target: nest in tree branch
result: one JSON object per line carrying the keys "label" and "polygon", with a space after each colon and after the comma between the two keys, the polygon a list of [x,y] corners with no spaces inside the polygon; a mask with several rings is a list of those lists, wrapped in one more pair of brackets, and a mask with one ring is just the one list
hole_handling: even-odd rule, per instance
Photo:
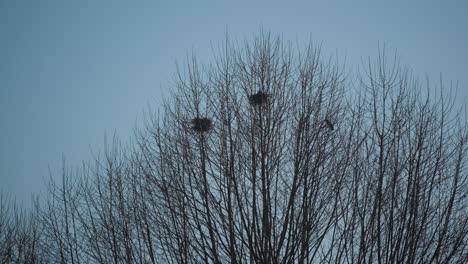
{"label": "nest in tree branch", "polygon": [[255,94],[250,95],[249,98],[249,102],[251,105],[258,106],[263,105],[268,103],[270,95],[264,92],[260,91]]}
{"label": "nest in tree branch", "polygon": [[192,122],[192,129],[197,132],[201,133],[206,132],[212,129],[213,125],[211,120],[210,119],[205,117],[206,118],[196,118],[192,119],[191,124]]}

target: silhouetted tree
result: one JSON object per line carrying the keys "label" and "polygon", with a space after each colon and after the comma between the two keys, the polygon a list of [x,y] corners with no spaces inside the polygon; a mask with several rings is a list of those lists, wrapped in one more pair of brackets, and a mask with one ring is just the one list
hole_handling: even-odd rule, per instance
{"label": "silhouetted tree", "polygon": [[32,209],[28,211],[20,208],[8,197],[2,193],[0,193],[0,263],[47,263],[47,255],[41,253],[41,234],[42,228],[39,219],[39,210],[37,200],[34,198]]}
{"label": "silhouetted tree", "polygon": [[117,140],[107,146],[102,156],[73,173],[64,169],[61,183],[51,183],[44,203],[28,214],[0,198],[0,262],[35,263],[465,263],[468,255],[467,147],[468,139],[466,118],[454,110],[454,100],[439,87],[440,96],[434,96],[394,59],[390,60],[382,51],[375,62],[369,60],[364,72],[358,74],[357,82],[348,78],[339,64],[321,58],[320,51],[309,44],[302,50],[296,50],[262,32],[253,41],[242,46],[226,40],[210,67],[201,67],[194,57],[178,74],[173,96],[166,104],[162,116],[150,115],[145,125],[136,135],[135,145],[123,148]]}
{"label": "silhouetted tree", "polygon": [[[148,177],[158,205],[156,212],[158,247],[161,254],[178,263],[292,263],[461,263],[467,257],[467,187],[466,156],[467,144],[466,121],[452,111],[453,101],[441,92],[440,98],[433,98],[421,92],[421,85],[395,61],[390,63],[382,52],[374,65],[370,62],[359,83],[346,81],[338,65],[321,62],[319,50],[309,46],[302,52],[295,53],[290,47],[266,34],[262,34],[251,43],[240,49],[227,42],[211,68],[201,68],[194,59],[183,74],[179,73],[176,96],[166,107],[163,119],[155,118],[147,131],[149,136],[140,138],[142,160],[139,165]],[[186,120],[200,116],[211,116],[210,133],[193,133]]]}

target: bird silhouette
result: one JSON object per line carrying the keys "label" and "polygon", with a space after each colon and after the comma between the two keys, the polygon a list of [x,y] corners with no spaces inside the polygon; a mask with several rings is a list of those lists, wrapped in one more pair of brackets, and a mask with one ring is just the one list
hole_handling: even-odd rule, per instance
{"label": "bird silhouette", "polygon": [[328,119],[325,119],[325,122],[327,126],[330,130],[334,130],[334,126],[332,122]]}

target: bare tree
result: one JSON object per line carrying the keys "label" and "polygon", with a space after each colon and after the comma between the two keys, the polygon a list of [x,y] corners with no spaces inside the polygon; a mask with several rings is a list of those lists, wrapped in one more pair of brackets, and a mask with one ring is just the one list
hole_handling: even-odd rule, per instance
{"label": "bare tree", "polygon": [[338,64],[321,61],[320,51],[309,46],[302,52],[295,52],[281,41],[263,33],[252,43],[240,48],[227,41],[213,66],[203,68],[193,58],[184,72],[179,71],[175,97],[167,104],[163,119],[155,118],[140,142],[143,158],[139,162],[157,199],[156,219],[160,253],[178,263],[243,263],[314,263],[319,262],[354,263],[461,263],[466,257],[467,232],[466,191],[466,122],[452,110],[454,102],[441,92],[441,99],[424,98],[420,84],[396,62],[388,62],[383,51],[375,64],[371,63],[358,84],[346,81]]}
{"label": "bare tree", "polygon": [[37,199],[33,199],[33,203],[32,208],[28,211],[17,206],[15,201],[10,199],[2,193],[0,193],[0,263],[47,263],[47,256],[41,253],[41,241],[40,239],[42,230],[39,219],[39,209]]}
{"label": "bare tree", "polygon": [[337,60],[323,60],[318,48],[310,44],[298,50],[266,33],[260,33],[253,41],[242,44],[226,41],[217,53],[213,64],[203,66],[193,57],[178,72],[172,97],[166,104],[162,115],[150,115],[144,129],[138,130],[134,146],[123,148],[116,139],[94,163],[86,164],[74,173],[64,169],[61,183],[50,183],[47,201],[41,206],[37,205],[30,216],[0,199],[0,259],[4,262],[31,263],[465,263],[468,255],[467,150],[468,137],[466,118],[454,109],[454,98],[444,92],[442,84],[436,89],[421,83],[399,64],[397,58],[390,58],[381,51],[375,62],[369,60],[363,72],[351,80]]}

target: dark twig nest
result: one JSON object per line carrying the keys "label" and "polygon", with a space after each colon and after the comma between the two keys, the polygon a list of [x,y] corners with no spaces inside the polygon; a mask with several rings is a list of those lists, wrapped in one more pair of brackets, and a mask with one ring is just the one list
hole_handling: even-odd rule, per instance
{"label": "dark twig nest", "polygon": [[264,105],[268,103],[270,95],[267,93],[260,91],[255,94],[250,95],[249,98],[249,102],[251,105],[258,106]]}
{"label": "dark twig nest", "polygon": [[204,117],[206,118],[196,118],[192,119],[191,124],[192,122],[192,129],[195,131],[200,133],[207,132],[213,128],[213,124],[211,120],[211,119]]}

